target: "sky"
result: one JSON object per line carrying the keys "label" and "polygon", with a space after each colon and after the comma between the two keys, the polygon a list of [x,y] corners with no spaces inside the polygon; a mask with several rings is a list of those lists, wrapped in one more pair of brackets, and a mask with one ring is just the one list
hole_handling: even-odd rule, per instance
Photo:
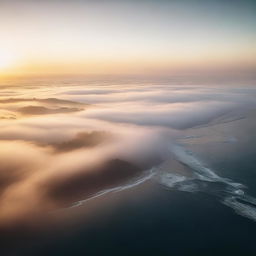
{"label": "sky", "polygon": [[205,72],[212,71],[216,72],[233,70],[241,72],[254,72],[256,65],[256,4],[252,1],[225,1],[193,0],[189,1],[145,0],[110,1],[98,0],[94,1],[70,0],[59,1],[55,0],[25,0],[21,1],[9,0],[0,0],[0,74],[122,74],[154,74],[158,75],[179,72]]}

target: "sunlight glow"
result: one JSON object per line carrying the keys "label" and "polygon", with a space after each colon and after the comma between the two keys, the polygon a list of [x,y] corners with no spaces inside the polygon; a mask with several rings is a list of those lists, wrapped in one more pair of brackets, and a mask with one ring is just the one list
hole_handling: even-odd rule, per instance
{"label": "sunlight glow", "polygon": [[11,67],[16,61],[16,57],[10,52],[2,50],[4,51],[1,51],[0,49],[0,68],[1,70],[4,69]]}

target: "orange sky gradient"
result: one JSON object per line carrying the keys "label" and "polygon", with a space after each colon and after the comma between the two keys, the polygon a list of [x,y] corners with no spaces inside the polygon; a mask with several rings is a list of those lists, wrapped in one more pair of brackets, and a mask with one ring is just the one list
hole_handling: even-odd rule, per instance
{"label": "orange sky gradient", "polygon": [[256,36],[255,29],[256,19],[252,8],[249,4],[241,6],[235,3],[229,6],[218,1],[214,4],[209,1],[199,4],[192,4],[192,0],[185,5],[178,1],[118,1],[75,1],[70,2],[48,1],[0,1],[0,75],[20,75],[79,74],[154,74],[159,75],[180,72],[190,72],[232,70],[239,71],[254,70],[256,66]]}

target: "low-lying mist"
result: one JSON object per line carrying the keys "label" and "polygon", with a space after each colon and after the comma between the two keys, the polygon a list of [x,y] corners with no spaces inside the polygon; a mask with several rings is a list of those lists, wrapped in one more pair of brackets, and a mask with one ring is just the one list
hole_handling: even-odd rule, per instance
{"label": "low-lying mist", "polygon": [[116,85],[108,84],[101,85],[75,84],[71,85],[46,87],[42,85],[33,87],[23,85],[17,89],[11,98],[8,93],[8,88],[3,88],[0,101],[1,110],[0,135],[0,225],[7,226],[14,222],[31,221],[36,217],[46,218],[47,213],[63,208],[71,207],[77,201],[89,198],[103,190],[119,186],[133,178],[138,177],[145,171],[161,163],[170,157],[170,147],[176,139],[186,135],[188,131],[201,127],[223,123],[242,118],[256,106],[256,90],[252,88],[225,88],[201,86],[153,85],[144,86],[139,84],[134,85],[130,84]]}

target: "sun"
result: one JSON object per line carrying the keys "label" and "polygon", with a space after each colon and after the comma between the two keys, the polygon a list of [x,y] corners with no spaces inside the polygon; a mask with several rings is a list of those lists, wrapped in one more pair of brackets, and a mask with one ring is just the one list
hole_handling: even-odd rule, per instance
{"label": "sun", "polygon": [[9,52],[2,50],[0,52],[0,68],[1,70],[6,69],[10,67],[14,64],[16,59],[14,55],[10,52]]}

